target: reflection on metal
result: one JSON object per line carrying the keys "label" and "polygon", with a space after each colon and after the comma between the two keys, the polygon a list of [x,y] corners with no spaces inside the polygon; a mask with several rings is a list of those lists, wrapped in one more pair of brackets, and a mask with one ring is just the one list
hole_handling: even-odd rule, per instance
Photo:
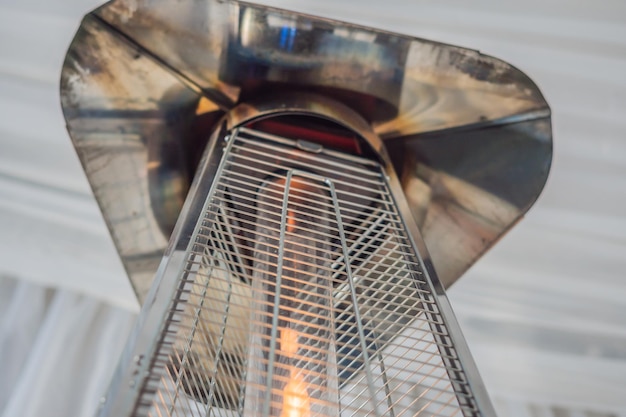
{"label": "reflection on metal", "polygon": [[139,299],[145,298],[211,132],[225,112],[256,97],[270,97],[280,91],[313,92],[331,97],[357,110],[383,140],[443,285],[449,286],[529,209],[544,185],[551,161],[550,111],[538,88],[522,73],[506,63],[471,50],[286,11],[232,1],[204,0],[114,0],[86,16],[67,54],[61,81],[62,104],[70,135]]}

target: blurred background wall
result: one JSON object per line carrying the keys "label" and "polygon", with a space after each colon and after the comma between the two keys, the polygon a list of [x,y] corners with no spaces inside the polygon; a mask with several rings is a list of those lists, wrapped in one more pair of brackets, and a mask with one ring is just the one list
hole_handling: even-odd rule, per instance
{"label": "blurred background wall", "polygon": [[[555,156],[551,175],[543,195],[523,221],[449,291],[451,302],[500,416],[626,416],[626,3],[622,0],[585,1],[579,0],[474,1],[264,0],[266,4],[302,11],[481,50],[511,63],[523,70],[539,85],[553,110]],[[64,53],[83,15],[100,2],[93,0],[0,0],[0,417],[91,416],[103,394],[137,312],[138,307],[65,130],[59,104],[58,81]]]}

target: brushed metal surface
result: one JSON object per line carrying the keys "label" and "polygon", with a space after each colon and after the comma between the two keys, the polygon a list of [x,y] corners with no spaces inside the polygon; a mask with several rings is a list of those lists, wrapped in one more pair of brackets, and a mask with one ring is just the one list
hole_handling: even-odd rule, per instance
{"label": "brushed metal surface", "polygon": [[237,2],[152,0],[139,3],[115,0],[87,15],[69,50],[62,74],[62,101],[68,129],[126,269],[140,301],[144,297],[192,179],[199,154],[216,119],[237,102],[281,90],[314,91],[334,97],[361,112],[386,144],[444,286],[449,286],[527,211],[539,194],[546,179],[552,156],[550,111],[538,88],[520,71],[499,60],[471,50],[316,17]]}

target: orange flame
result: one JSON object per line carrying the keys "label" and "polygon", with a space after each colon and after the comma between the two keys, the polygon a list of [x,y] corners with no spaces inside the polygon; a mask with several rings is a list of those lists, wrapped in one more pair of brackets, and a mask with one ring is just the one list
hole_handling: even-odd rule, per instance
{"label": "orange flame", "polygon": [[[289,381],[283,389],[283,405],[280,417],[310,417],[310,398],[308,394],[306,384],[302,376],[298,374],[297,368],[293,365],[290,370],[290,374]],[[295,356],[299,347],[298,344],[298,332],[290,328],[285,328],[281,330],[280,339],[280,348],[283,353],[291,359]]]}

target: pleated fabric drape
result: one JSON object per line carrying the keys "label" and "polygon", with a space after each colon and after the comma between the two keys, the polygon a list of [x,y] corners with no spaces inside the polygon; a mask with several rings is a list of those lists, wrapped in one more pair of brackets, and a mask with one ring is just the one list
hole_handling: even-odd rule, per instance
{"label": "pleated fabric drape", "polygon": [[26,281],[0,277],[0,417],[54,417],[91,416],[95,413],[99,400],[105,392],[136,315],[126,310],[110,306],[95,298],[86,296],[64,289],[51,289]]}

